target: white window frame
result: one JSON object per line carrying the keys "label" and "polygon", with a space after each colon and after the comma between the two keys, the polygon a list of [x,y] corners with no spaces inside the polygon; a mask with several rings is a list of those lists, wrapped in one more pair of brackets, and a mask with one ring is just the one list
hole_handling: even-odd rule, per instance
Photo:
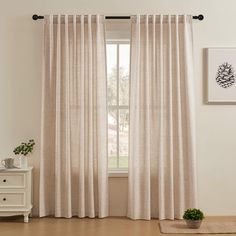
{"label": "white window frame", "polygon": [[106,45],[113,44],[117,45],[117,69],[116,67],[117,75],[117,101],[116,105],[108,105],[108,110],[112,110],[113,109],[117,111],[117,163],[116,168],[110,168],[108,169],[109,175],[109,177],[127,177],[128,175],[128,168],[119,168],[119,145],[119,115],[120,115],[119,111],[122,109],[128,109],[129,111],[129,105],[119,105],[119,46],[123,44],[130,44],[130,40],[126,39],[120,39],[118,40],[106,40]]}

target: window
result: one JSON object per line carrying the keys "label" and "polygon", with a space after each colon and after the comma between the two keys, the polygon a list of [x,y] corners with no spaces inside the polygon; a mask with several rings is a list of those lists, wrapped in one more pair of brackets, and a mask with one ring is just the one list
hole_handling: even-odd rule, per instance
{"label": "window", "polygon": [[125,41],[118,41],[114,42],[107,42],[107,85],[108,107],[108,162],[109,170],[127,170],[128,166],[128,158],[129,124],[129,68],[130,46],[129,42]]}

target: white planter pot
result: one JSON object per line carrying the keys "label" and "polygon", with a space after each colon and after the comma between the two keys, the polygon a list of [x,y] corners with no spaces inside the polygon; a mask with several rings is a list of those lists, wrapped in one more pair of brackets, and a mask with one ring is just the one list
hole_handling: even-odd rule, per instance
{"label": "white planter pot", "polygon": [[28,157],[23,155],[24,156],[20,156],[20,167],[21,169],[25,169],[28,168]]}

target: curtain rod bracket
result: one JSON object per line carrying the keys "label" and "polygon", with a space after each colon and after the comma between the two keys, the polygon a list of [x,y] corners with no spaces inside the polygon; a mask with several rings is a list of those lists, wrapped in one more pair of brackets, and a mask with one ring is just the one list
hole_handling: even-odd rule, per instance
{"label": "curtain rod bracket", "polygon": [[[106,19],[130,19],[130,16],[106,16]],[[39,16],[41,15],[34,14],[32,17],[33,20],[44,19],[44,16]],[[194,19],[197,19],[201,21],[204,19],[204,16],[201,14],[191,17]]]}

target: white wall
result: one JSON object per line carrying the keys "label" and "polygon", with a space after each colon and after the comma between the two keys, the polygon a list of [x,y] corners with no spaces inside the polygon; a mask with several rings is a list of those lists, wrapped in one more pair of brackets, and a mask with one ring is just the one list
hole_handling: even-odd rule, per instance
{"label": "white wall", "polygon": [[[135,0],[52,0],[11,0],[5,1],[1,0],[0,29],[0,145],[0,158],[11,156],[13,147],[20,142],[29,138],[35,138],[37,147],[31,161],[36,165],[35,176],[35,202],[37,206],[38,163],[39,159],[40,109],[41,79],[41,59],[42,31],[43,21],[31,21],[31,15],[35,13],[41,14],[58,13],[85,13],[118,14],[152,13],[205,14],[204,22],[194,21],[195,55],[196,112],[198,169],[199,203],[200,207],[209,215],[236,215],[236,188],[235,184],[236,176],[236,106],[204,105],[203,100],[204,79],[203,72],[203,47],[236,47],[236,29],[235,25],[236,19],[236,0],[230,0],[145,0],[141,1]],[[110,179],[111,195],[111,215],[124,215],[126,210],[127,180],[121,177],[120,179]]]}

